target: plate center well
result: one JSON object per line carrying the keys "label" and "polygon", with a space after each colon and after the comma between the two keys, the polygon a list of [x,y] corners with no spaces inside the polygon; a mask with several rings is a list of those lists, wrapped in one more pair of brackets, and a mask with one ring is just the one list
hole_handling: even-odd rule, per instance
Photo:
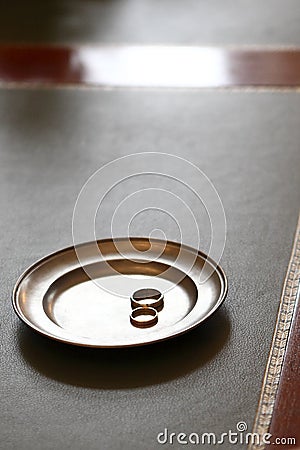
{"label": "plate center well", "polygon": [[[181,320],[189,314],[197,302],[197,289],[192,279],[176,268],[157,262],[149,262],[145,263],[126,260],[115,260],[108,263],[104,262],[93,265],[92,270],[94,277],[91,281],[83,269],[79,268],[69,272],[56,280],[49,288],[43,299],[43,308],[49,318],[60,327],[78,336],[94,338],[101,337],[104,333],[107,337],[118,338],[131,337],[144,334],[170,326]],[[158,313],[158,324],[148,329],[138,329],[131,324],[129,317],[131,312],[130,295],[136,290],[143,288],[156,288],[164,294],[164,309]],[[88,273],[91,273],[90,266]]]}

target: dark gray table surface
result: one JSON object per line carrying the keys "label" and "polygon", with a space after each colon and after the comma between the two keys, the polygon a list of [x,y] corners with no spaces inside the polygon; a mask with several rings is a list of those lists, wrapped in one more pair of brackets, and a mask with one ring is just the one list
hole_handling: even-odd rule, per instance
{"label": "dark gray table surface", "polygon": [[[160,448],[155,436],[167,426],[170,432],[225,432],[241,420],[252,426],[258,401],[283,283],[290,255],[299,208],[300,125],[299,93],[276,92],[187,92],[173,91],[29,90],[0,90],[0,173],[1,347],[1,398],[0,421],[1,448],[6,449],[144,449]],[[35,260],[56,249],[72,244],[71,223],[74,202],[83,183],[100,166],[116,157],[144,150],[167,152],[185,157],[199,166],[211,179],[221,195],[228,221],[227,245],[222,260],[229,282],[229,292],[225,304],[207,323],[187,335],[160,345],[121,351],[88,350],[61,345],[35,334],[17,319],[11,307],[11,292],[20,273]]]}

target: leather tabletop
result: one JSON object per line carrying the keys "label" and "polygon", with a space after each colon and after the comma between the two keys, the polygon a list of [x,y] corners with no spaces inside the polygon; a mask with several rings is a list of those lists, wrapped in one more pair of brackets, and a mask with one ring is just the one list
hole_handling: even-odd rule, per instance
{"label": "leather tabletop", "polygon": [[[1,440],[5,449],[112,449],[145,450],[161,448],[155,437],[166,428],[171,432],[214,432],[219,434],[236,429],[236,422],[245,421],[250,429],[253,423],[280,298],[281,290],[289,259],[299,209],[300,117],[299,93],[283,92],[213,92],[141,90],[12,90],[0,90],[0,171],[1,349]],[[94,171],[114,158],[141,151],[167,152],[186,158],[201,168],[212,181],[220,194],[227,217],[227,243],[221,263],[228,277],[229,291],[225,303],[215,315],[199,328],[179,338],[144,348],[111,351],[76,348],[50,341],[34,333],[17,319],[11,305],[11,292],[18,277],[27,266],[52,251],[72,244],[71,223],[74,203],[83,184]],[[103,228],[101,237],[107,237],[107,230]],[[163,447],[177,448],[176,444]]]}

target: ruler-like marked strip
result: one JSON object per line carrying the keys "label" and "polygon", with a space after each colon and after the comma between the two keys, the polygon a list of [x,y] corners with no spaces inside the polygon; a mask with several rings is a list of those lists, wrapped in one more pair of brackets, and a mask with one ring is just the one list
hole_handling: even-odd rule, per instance
{"label": "ruler-like marked strip", "polygon": [[[269,431],[271,422],[282,370],[284,361],[284,358],[294,314],[296,309],[296,305],[299,292],[300,268],[300,216],[299,216],[292,253],[284,283],[283,290],[280,302],[277,319],[270,351],[263,382],[261,394],[253,429],[253,433],[257,433],[261,436]],[[249,444],[249,450],[263,450],[266,446],[261,442],[258,444]]]}

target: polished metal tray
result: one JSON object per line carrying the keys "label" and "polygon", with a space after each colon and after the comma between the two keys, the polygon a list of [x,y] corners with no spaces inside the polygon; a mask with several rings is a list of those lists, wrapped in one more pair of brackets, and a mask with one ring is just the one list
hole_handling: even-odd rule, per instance
{"label": "polished metal tray", "polygon": [[[227,281],[223,270],[202,252],[174,242],[167,242],[155,239],[150,241],[146,238],[118,238],[86,243],[77,248],[71,247],[61,250],[46,257],[32,265],[19,279],[13,291],[13,305],[16,313],[25,323],[38,332],[50,338],[66,343],[88,347],[115,348],[136,346],[159,342],[179,335],[192,329],[200,324],[215,312],[222,303],[227,293]],[[135,289],[148,288],[158,289],[164,296],[164,307],[158,314],[158,322],[150,328],[138,328],[132,325],[130,318],[132,310],[130,298]]]}

